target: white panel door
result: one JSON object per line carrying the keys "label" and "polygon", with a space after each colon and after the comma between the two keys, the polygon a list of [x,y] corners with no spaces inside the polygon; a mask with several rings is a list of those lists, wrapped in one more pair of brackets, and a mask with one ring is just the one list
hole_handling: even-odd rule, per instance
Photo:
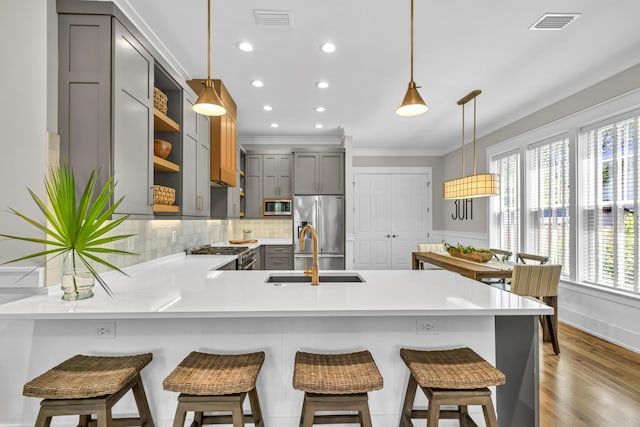
{"label": "white panel door", "polygon": [[391,264],[393,269],[411,269],[411,252],[415,251],[418,243],[428,242],[428,231],[431,199],[430,188],[430,176],[425,174],[392,174],[391,179],[391,201],[392,209],[391,222],[392,244],[391,252],[392,256]]}
{"label": "white panel door", "polygon": [[431,223],[431,203],[432,198],[430,173],[368,173],[354,175],[354,269],[411,269],[411,252],[415,251],[418,243],[428,242]]}
{"label": "white panel door", "polygon": [[354,216],[355,220],[354,229],[355,239],[354,252],[355,258],[354,269],[391,269],[391,182],[386,174],[364,174],[354,176]]}

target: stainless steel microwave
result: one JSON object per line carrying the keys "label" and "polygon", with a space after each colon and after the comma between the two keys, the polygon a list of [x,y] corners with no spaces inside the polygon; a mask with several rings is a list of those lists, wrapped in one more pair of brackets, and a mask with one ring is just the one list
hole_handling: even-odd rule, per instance
{"label": "stainless steel microwave", "polygon": [[276,199],[264,198],[263,201],[263,216],[292,216],[292,199]]}

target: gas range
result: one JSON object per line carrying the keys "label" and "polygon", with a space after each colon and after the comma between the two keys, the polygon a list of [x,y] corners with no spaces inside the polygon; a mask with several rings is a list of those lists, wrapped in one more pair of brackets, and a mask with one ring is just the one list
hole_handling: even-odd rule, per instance
{"label": "gas range", "polygon": [[237,255],[237,270],[252,270],[257,262],[258,256],[258,250],[243,246],[220,246],[204,245],[202,246],[189,248],[185,251],[187,255]]}
{"label": "gas range", "polygon": [[186,251],[188,255],[237,255],[245,252],[250,249],[247,247],[217,246],[205,245],[187,249]]}

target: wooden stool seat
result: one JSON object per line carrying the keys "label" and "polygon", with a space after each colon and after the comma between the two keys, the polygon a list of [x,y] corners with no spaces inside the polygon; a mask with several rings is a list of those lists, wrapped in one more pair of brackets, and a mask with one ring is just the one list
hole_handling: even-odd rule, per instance
{"label": "wooden stool seat", "polygon": [[[383,379],[369,351],[363,351],[354,353],[340,354],[320,354],[301,352],[296,353],[293,381],[294,388],[305,392],[300,422],[300,427],[310,427],[314,424],[358,423],[363,427],[371,427],[371,418],[369,410],[367,392],[382,389],[383,385]],[[335,412],[358,411],[357,415],[343,414],[314,415],[318,411],[330,411]]]}
{"label": "wooden stool seat", "polygon": [[[145,354],[126,356],[95,356],[77,355],[65,361],[24,385],[23,395],[33,397],[43,398],[35,427],[49,426],[52,416],[69,415],[76,415],[80,417],[79,425],[86,426],[95,414],[99,425],[110,425],[114,424],[125,425],[153,426],[152,417],[139,372],[152,360],[152,353]],[[133,392],[139,414],[139,418],[112,418],[111,409],[129,389]]]}
{"label": "wooden stool seat", "polygon": [[[400,423],[400,427],[406,427],[413,426],[411,419],[428,419],[427,426],[436,427],[440,418],[460,420],[462,425],[476,425],[467,413],[467,405],[482,405],[486,427],[498,427],[490,391],[487,387],[500,385],[505,383],[505,375],[490,364],[468,347],[449,350],[436,350],[432,351],[401,349],[399,354],[411,372],[405,397]],[[422,389],[429,401],[429,406],[427,410],[414,410],[413,405],[418,385]],[[458,411],[443,411],[439,409],[443,405],[458,405]]]}
{"label": "wooden stool seat", "polygon": [[[264,427],[264,423],[256,389],[256,380],[265,358],[265,352],[259,352],[244,354],[232,354],[228,355],[204,353],[194,351],[189,354],[170,374],[163,382],[163,389],[180,393],[174,421],[174,427],[183,426],[185,421],[187,412],[195,412],[194,425],[217,424],[231,424],[235,427],[241,427],[248,423],[253,423],[257,427]],[[247,394],[249,395],[252,413],[244,415],[242,406]],[[215,411],[231,412],[231,415],[204,415],[204,413]]]}

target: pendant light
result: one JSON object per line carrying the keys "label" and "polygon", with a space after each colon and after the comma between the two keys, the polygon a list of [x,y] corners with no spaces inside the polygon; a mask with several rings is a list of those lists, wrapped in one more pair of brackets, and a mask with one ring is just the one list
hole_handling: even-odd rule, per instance
{"label": "pendant light", "polygon": [[204,86],[192,108],[197,113],[208,116],[221,116],[226,114],[226,110],[214,88],[211,78],[211,0],[208,0],[207,18],[208,22],[208,71],[207,80],[203,82]]}
{"label": "pendant light", "polygon": [[410,76],[410,80],[407,91],[400,106],[396,109],[396,114],[402,116],[413,116],[421,114],[427,111],[428,107],[418,91],[418,87],[413,80],[413,60],[414,56],[413,52],[414,36],[414,0],[411,0],[411,33]]}
{"label": "pendant light", "polygon": [[[461,151],[462,161],[462,177],[444,182],[443,187],[443,199],[461,199],[492,196],[498,194],[498,178],[496,174],[476,174],[476,97],[481,94],[481,90],[474,90],[458,101],[457,104],[462,106],[462,147]],[[465,118],[464,116],[465,104],[473,99],[474,102],[474,124],[473,147],[473,174],[465,177],[464,150],[464,128]]]}

